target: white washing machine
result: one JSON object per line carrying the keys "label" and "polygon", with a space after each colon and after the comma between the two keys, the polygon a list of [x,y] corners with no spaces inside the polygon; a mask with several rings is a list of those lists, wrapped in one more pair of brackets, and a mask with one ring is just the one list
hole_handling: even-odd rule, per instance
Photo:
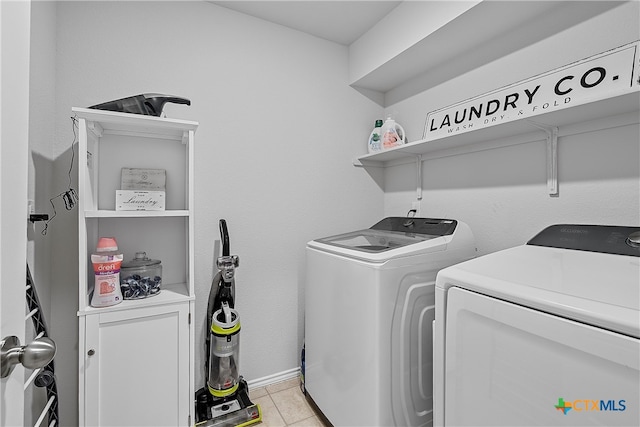
{"label": "white washing machine", "polygon": [[391,217],[382,220],[371,228],[309,242],[306,249],[305,340],[305,386],[307,393],[334,426],[425,426],[432,424],[432,323],[434,316],[434,289],[437,270],[474,257],[476,252],[474,238],[467,224],[453,220]]}
{"label": "white washing machine", "polygon": [[640,419],[640,228],[584,225],[555,225],[544,230],[526,244],[477,258],[442,270],[437,276],[434,367],[435,426],[639,426]]}

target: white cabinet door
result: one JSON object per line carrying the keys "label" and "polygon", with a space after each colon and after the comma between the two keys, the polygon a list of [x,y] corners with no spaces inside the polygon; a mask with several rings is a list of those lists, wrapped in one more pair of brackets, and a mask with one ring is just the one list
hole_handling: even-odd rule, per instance
{"label": "white cabinet door", "polygon": [[189,302],[85,315],[85,339],[84,356],[80,361],[80,378],[84,377],[84,385],[81,381],[80,399],[85,398],[85,407],[80,409],[80,422],[88,426],[187,426],[189,422],[189,409],[193,399],[189,385],[190,367]]}
{"label": "white cabinet door", "polygon": [[444,425],[449,426],[465,425],[482,426],[635,426],[640,425],[640,340],[457,288],[448,290],[445,345],[445,406]]}

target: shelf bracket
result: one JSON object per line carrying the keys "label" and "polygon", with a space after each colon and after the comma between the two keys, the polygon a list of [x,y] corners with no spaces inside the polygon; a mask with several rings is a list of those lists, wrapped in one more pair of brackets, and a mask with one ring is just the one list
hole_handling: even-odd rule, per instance
{"label": "shelf bracket", "polygon": [[535,127],[542,130],[546,133],[546,142],[547,150],[546,148],[547,166],[547,184],[549,196],[554,197],[559,196],[558,181],[557,149],[558,151],[557,143],[559,130],[558,127],[550,127],[531,121],[528,122]]}
{"label": "shelf bracket", "polygon": [[356,167],[364,168],[365,166],[359,159],[356,158],[352,160],[352,165]]}
{"label": "shelf bracket", "polygon": [[368,161],[363,161],[357,158],[352,159],[352,164],[354,167],[363,168],[380,168],[384,169],[385,165],[380,163]]}
{"label": "shelf bracket", "polygon": [[558,167],[557,163],[558,151],[557,143],[559,130],[558,127],[552,127],[550,136],[547,131],[547,182],[549,195],[557,197],[559,195],[558,182]]}
{"label": "shelf bracket", "polygon": [[418,154],[415,155],[416,159],[416,193],[416,197],[418,201],[422,200],[423,195],[422,194],[422,155]]}

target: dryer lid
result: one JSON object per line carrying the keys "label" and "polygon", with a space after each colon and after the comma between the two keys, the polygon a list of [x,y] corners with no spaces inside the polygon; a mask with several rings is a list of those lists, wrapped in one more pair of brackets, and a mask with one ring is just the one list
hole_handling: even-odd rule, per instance
{"label": "dryer lid", "polygon": [[619,255],[624,255],[640,257],[640,227],[572,224],[560,224],[550,226],[539,233],[526,244],[530,245],[568,249]]}
{"label": "dryer lid", "polygon": [[375,224],[371,228],[318,239],[318,242],[359,251],[373,253],[379,253],[436,238],[453,234],[458,221],[447,219],[415,218],[399,217],[388,217]]}
{"label": "dryer lid", "polygon": [[[635,337],[640,338],[640,257],[629,236],[640,231],[640,227],[594,226],[588,225],[556,225],[544,230],[524,245],[513,247],[489,254],[440,270],[436,282],[436,288],[447,291],[451,288],[458,287],[548,313]],[[626,246],[632,252],[628,256]]]}

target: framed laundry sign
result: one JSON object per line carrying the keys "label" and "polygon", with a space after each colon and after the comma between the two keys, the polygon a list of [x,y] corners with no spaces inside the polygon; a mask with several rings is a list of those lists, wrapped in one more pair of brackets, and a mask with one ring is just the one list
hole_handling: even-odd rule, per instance
{"label": "framed laundry sign", "polygon": [[162,169],[130,168],[125,167],[121,169],[121,190],[116,190],[116,211],[161,211],[165,210],[165,197],[166,171]]}
{"label": "framed laundry sign", "polygon": [[519,82],[429,113],[427,117],[423,137],[427,141],[534,116],[631,92],[640,88],[639,57],[639,41],[631,43]]}

